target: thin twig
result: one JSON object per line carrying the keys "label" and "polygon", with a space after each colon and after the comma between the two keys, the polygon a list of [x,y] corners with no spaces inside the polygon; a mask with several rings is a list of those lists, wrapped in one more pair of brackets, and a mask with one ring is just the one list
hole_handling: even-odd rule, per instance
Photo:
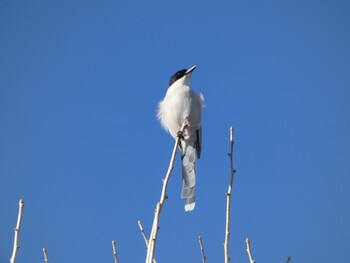
{"label": "thin twig", "polygon": [[250,247],[250,242],[249,238],[246,238],[247,251],[250,262],[251,263],[255,263],[255,260],[253,259]]}
{"label": "thin twig", "polygon": [[18,215],[17,224],[14,230],[15,234],[14,236],[14,240],[13,251],[12,256],[10,260],[11,263],[15,263],[16,262],[16,258],[17,252],[19,248],[18,238],[19,236],[20,229],[22,217],[22,213],[24,205],[24,203],[23,199],[20,199],[19,202],[19,210]]}
{"label": "thin twig", "polygon": [[[140,220],[138,220],[138,224],[142,235],[144,239],[147,249],[148,249],[149,242],[146,236],[144,229]],[[153,259],[153,263],[156,263],[156,261],[157,260]]]}
{"label": "thin twig", "polygon": [[149,243],[147,238],[145,234],[145,232],[142,225],[140,220],[138,220],[138,224],[142,235],[146,244],[146,247],[148,247],[148,243]]}
{"label": "thin twig", "polygon": [[112,240],[113,253],[114,257],[114,262],[117,263],[118,263],[117,255],[116,251],[116,247],[115,240]]}
{"label": "thin twig", "polygon": [[288,256],[286,263],[289,263],[291,259],[291,258],[292,257]]}
{"label": "thin twig", "polygon": [[230,130],[230,151],[229,155],[230,165],[230,180],[228,190],[226,194],[227,203],[226,208],[226,229],[225,233],[224,250],[225,263],[228,263],[230,259],[228,251],[230,235],[230,214],[231,198],[232,186],[235,172],[233,165],[233,156],[234,136],[234,129],[231,125]]}
{"label": "thin twig", "polygon": [[206,263],[206,257],[204,251],[204,249],[202,241],[202,237],[200,235],[199,238],[199,243],[201,251],[202,263]]}
{"label": "thin twig", "polygon": [[48,260],[46,248],[43,248],[44,262],[46,263],[50,262]]}
{"label": "thin twig", "polygon": [[[181,137],[179,135],[176,140],[172,154],[172,155],[167,173],[165,178],[163,181],[163,186],[160,201],[157,203],[154,218],[153,224],[149,240],[149,243],[147,251],[146,263],[150,263],[152,262],[154,258],[154,254],[156,243],[157,236],[159,227],[158,228],[160,214],[165,201],[167,199],[166,192],[169,180],[174,166],[174,162],[176,155],[176,154]],[[184,123],[181,128],[180,132],[182,133],[187,125],[188,124]]]}

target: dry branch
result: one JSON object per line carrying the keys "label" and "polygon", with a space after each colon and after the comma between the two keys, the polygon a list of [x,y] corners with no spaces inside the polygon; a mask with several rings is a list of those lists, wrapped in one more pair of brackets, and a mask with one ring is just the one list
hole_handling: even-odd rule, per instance
{"label": "dry branch", "polygon": [[116,247],[115,240],[112,240],[113,253],[114,257],[114,262],[117,263],[118,263],[117,255],[116,251]]}
{"label": "dry branch", "polygon": [[206,257],[204,251],[204,249],[202,241],[202,237],[200,235],[199,238],[199,243],[201,252],[202,262],[203,263],[207,262],[206,261]]}
{"label": "dry branch", "polygon": [[234,129],[231,125],[230,130],[230,151],[229,155],[230,165],[230,180],[228,190],[226,194],[227,203],[226,210],[226,229],[225,234],[224,249],[224,253],[225,263],[228,263],[230,259],[228,251],[230,234],[230,215],[231,197],[232,187],[235,171],[233,167],[233,156],[234,136]]}
{"label": "dry branch", "polygon": [[[154,218],[153,224],[149,240],[149,243],[147,251],[146,263],[150,263],[152,262],[154,258],[154,254],[159,226],[159,217],[165,201],[167,199],[166,192],[168,184],[174,165],[176,154],[181,137],[182,136],[178,136],[176,140],[172,154],[172,155],[167,173],[165,178],[163,181],[163,186],[160,201],[157,203]],[[188,124],[184,123],[181,128],[180,133],[182,133],[187,125]]]}
{"label": "dry branch", "polygon": [[255,263],[255,260],[253,259],[250,247],[250,242],[249,238],[246,238],[247,251],[250,262],[251,263]]}
{"label": "dry branch", "polygon": [[147,247],[148,247],[148,243],[149,243],[147,238],[145,234],[145,232],[143,228],[142,224],[140,220],[138,220],[138,224],[142,235],[144,239],[146,246]]}
{"label": "dry branch", "polygon": [[46,248],[43,248],[44,262],[46,263],[50,262],[48,260]]}
{"label": "dry branch", "polygon": [[17,252],[19,248],[18,238],[19,236],[20,229],[22,217],[22,213],[24,205],[24,203],[23,199],[20,199],[19,202],[19,209],[17,223],[15,228],[14,231],[15,232],[14,239],[13,251],[12,256],[10,260],[11,263],[15,263],[16,262],[16,258]]}
{"label": "dry branch", "polygon": [[[144,229],[140,220],[138,220],[138,224],[142,235],[144,239],[147,249],[148,249],[149,242],[146,236]],[[157,260],[153,259],[153,263],[156,263],[156,261]]]}

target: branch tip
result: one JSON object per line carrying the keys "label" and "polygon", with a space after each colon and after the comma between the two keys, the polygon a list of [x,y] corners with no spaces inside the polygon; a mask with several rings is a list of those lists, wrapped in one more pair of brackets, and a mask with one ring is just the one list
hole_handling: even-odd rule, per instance
{"label": "branch tip", "polygon": [[14,234],[15,232],[14,239],[13,252],[10,261],[11,263],[15,263],[16,262],[16,258],[17,252],[20,246],[19,245],[18,240],[20,229],[22,217],[22,213],[24,204],[24,200],[22,199],[20,199],[19,202],[19,209],[17,223],[14,229]]}
{"label": "branch tip", "polygon": [[198,237],[199,241],[200,249],[201,251],[202,263],[205,263],[206,261],[206,257],[204,252],[204,248],[202,240],[202,237],[200,236]]}
{"label": "branch tip", "polygon": [[114,262],[117,263],[118,263],[118,261],[116,249],[116,244],[115,240],[112,240],[112,244],[113,252]]}
{"label": "branch tip", "polygon": [[247,248],[246,247],[247,252],[250,262],[251,263],[255,263],[255,260],[253,259],[250,247],[250,239],[248,238],[246,238],[246,242]]}

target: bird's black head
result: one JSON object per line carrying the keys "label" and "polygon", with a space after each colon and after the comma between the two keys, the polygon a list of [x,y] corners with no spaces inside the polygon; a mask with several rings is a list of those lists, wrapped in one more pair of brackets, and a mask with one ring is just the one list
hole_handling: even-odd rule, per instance
{"label": "bird's black head", "polygon": [[187,73],[187,69],[183,69],[177,72],[171,77],[169,86],[170,86],[179,79],[186,75]]}

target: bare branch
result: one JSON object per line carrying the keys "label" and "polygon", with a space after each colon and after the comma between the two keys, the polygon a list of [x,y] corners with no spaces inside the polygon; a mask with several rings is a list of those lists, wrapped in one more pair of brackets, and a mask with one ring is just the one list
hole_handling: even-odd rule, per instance
{"label": "bare branch", "polygon": [[49,263],[47,255],[46,248],[43,248],[44,261],[45,263]]}
{"label": "bare branch", "polygon": [[255,260],[253,259],[250,247],[250,242],[249,238],[246,238],[247,251],[250,262],[251,263],[255,263]]}
{"label": "bare branch", "polygon": [[115,240],[112,240],[113,253],[114,257],[114,262],[117,263],[118,263],[117,255],[116,251],[116,247]]}
{"label": "bare branch", "polygon": [[146,244],[146,247],[148,247],[148,243],[149,243],[147,238],[145,234],[145,232],[143,228],[142,224],[140,220],[138,220],[138,224],[142,235]]}
{"label": "bare branch", "polygon": [[[154,258],[154,254],[159,226],[159,219],[162,208],[166,199],[167,199],[166,192],[168,184],[174,165],[174,163],[178,147],[180,140],[180,136],[178,136],[176,140],[172,154],[172,155],[167,173],[165,178],[163,181],[163,186],[160,201],[157,203],[154,218],[151,234],[150,235],[148,248],[147,252],[146,263],[150,263],[152,262]],[[184,123],[181,128],[180,132],[182,133],[187,125],[187,123]]]}
{"label": "bare branch", "polygon": [[232,186],[235,172],[236,172],[233,167],[233,156],[234,136],[234,129],[231,125],[230,130],[230,151],[229,155],[230,165],[230,180],[228,190],[226,194],[227,203],[226,208],[226,229],[225,233],[224,250],[225,263],[228,263],[230,259],[228,251],[230,235],[230,214],[231,198]]}
{"label": "bare branch", "polygon": [[[147,249],[148,249],[149,242],[146,236],[144,229],[140,220],[138,220],[138,224],[142,235],[144,239]],[[153,259],[153,263],[156,263],[156,261],[157,260]]]}
{"label": "bare branch", "polygon": [[20,229],[22,217],[22,213],[24,205],[24,203],[23,199],[20,199],[19,202],[19,210],[18,215],[17,224],[14,230],[15,234],[14,236],[14,240],[13,251],[12,256],[10,260],[11,263],[15,263],[16,262],[16,258],[17,252],[19,248],[18,238],[19,236]]}
{"label": "bare branch", "polygon": [[291,258],[292,257],[288,256],[286,263],[289,263],[291,259]]}
{"label": "bare branch", "polygon": [[204,251],[204,249],[202,241],[202,237],[200,235],[199,237],[199,241],[201,252],[202,259],[202,263],[206,263],[206,257]]}

